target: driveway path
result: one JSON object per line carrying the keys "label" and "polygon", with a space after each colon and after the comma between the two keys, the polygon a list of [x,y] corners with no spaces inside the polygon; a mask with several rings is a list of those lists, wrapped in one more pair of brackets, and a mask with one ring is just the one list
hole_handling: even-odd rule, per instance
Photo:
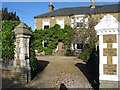
{"label": "driveway path", "polygon": [[50,62],[49,63],[44,70],[35,77],[28,85],[30,87],[35,88],[33,87],[38,88],[60,88],[60,85],[63,84],[68,88],[90,88],[91,86],[88,81],[86,77],[84,75],[75,65],[77,63],[81,63],[83,62],[79,60],[75,57],[71,57],[57,56],[41,56],[37,57],[39,59],[37,60],[42,60]]}

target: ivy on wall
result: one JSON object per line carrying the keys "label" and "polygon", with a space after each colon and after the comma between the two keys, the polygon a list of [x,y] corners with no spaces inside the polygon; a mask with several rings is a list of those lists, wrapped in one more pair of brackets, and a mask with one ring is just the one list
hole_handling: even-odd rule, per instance
{"label": "ivy on wall", "polygon": [[[18,26],[20,23],[20,21],[13,21],[9,20],[6,20],[2,21],[2,29],[1,36],[0,40],[1,38],[0,42],[2,46],[1,47],[2,51],[1,49],[2,54],[1,52],[2,55],[1,55],[4,62],[8,62],[8,60],[13,60],[14,58],[14,56],[15,52],[14,54],[15,44],[14,46],[15,39],[15,35],[13,31],[17,25]],[[36,63],[35,50],[33,45],[34,37],[32,36],[30,40],[30,64],[32,69],[34,70],[36,67]],[[26,25],[29,29],[31,32],[32,32],[31,28]]]}
{"label": "ivy on wall", "polygon": [[20,22],[18,21],[14,21],[8,20],[10,21],[6,20],[4,21],[2,21],[2,35],[1,39],[2,47],[2,56],[3,60],[13,60],[14,58],[14,51],[15,45],[14,44],[15,40],[15,36],[14,32],[12,32],[13,29],[18,25],[19,25]]}
{"label": "ivy on wall", "polygon": [[[46,51],[45,52],[45,54],[48,55],[52,54],[52,50],[56,48],[57,48],[58,42],[60,39],[62,41],[64,45],[64,49],[69,49],[71,45],[72,32],[70,31],[72,30],[70,26],[69,25],[65,25],[65,28],[63,29],[61,29],[59,25],[56,24],[55,26],[48,29],[42,30],[34,30],[36,31],[32,34],[34,34],[34,39],[35,37],[34,43],[33,43],[36,50],[38,50],[38,52]],[[42,44],[43,40],[46,40],[48,43],[48,47],[47,48],[42,46],[44,45]]]}

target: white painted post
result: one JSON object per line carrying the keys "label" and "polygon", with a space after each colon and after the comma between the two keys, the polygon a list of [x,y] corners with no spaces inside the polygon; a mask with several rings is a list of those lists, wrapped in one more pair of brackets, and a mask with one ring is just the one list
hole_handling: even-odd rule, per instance
{"label": "white painted post", "polygon": [[99,58],[100,56],[99,60],[100,64],[99,65],[99,69],[100,75],[99,73],[100,87],[103,88],[118,88],[118,85],[119,87],[118,81],[120,81],[120,24],[116,18],[109,14],[108,14],[106,15],[105,15],[95,27],[95,29],[97,33],[98,36],[99,34]]}

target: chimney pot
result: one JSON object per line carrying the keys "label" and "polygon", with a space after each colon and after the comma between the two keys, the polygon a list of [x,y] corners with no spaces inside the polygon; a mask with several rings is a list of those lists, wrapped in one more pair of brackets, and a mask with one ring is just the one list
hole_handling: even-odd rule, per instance
{"label": "chimney pot", "polygon": [[91,0],[91,5],[92,3],[91,8],[95,8],[95,0]]}
{"label": "chimney pot", "polygon": [[51,1],[49,5],[49,10],[50,12],[54,11],[54,7]]}

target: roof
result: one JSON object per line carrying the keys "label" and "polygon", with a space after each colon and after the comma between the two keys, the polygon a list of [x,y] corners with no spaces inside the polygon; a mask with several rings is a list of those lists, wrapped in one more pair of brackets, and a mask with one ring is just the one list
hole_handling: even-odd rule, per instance
{"label": "roof", "polygon": [[32,35],[32,33],[27,27],[27,25],[26,27],[24,23],[20,23],[13,31],[16,33],[14,34],[21,34],[28,35]]}
{"label": "roof", "polygon": [[55,10],[52,12],[50,12],[33,17],[36,18],[41,18],[45,17],[60,16],[67,16],[80,14],[84,14],[99,13],[115,13],[120,12],[120,3],[116,4],[101,5],[95,6],[95,8],[91,8],[90,6],[79,7],[75,7],[63,8]]}

